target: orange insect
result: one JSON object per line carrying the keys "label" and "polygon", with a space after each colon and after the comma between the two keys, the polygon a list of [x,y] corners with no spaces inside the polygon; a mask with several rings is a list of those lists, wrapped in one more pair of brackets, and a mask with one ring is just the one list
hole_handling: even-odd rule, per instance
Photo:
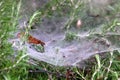
{"label": "orange insect", "polygon": [[[37,44],[41,44],[43,46],[46,44],[42,41],[37,39],[30,35],[28,35],[28,42],[30,43]],[[21,32],[17,34],[17,37],[20,38],[24,36],[25,34],[25,32]]]}

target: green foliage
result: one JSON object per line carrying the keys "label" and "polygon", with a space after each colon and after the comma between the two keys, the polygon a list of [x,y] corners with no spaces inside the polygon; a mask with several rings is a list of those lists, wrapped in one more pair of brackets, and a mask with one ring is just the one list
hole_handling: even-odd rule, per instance
{"label": "green foliage", "polygon": [[34,45],[34,46],[36,50],[37,51],[43,53],[44,51],[44,47],[42,45],[38,44],[39,45]]}
{"label": "green foliage", "polygon": [[27,70],[26,72],[27,67],[26,67],[27,65],[25,64],[27,59],[27,54],[26,56],[24,51],[17,52],[14,52],[13,48],[12,47],[12,43],[11,45],[8,41],[10,37],[11,38],[13,34],[16,29],[16,26],[18,22],[19,17],[19,13],[21,2],[17,3],[16,1],[12,0],[1,0],[0,3],[0,74],[1,72],[0,76],[0,80],[18,80],[22,79],[22,80],[26,78],[27,76],[26,77],[27,73]]}
{"label": "green foliage", "polygon": [[77,37],[75,33],[71,32],[67,32],[65,36],[65,40],[67,41],[71,41],[76,39]]}

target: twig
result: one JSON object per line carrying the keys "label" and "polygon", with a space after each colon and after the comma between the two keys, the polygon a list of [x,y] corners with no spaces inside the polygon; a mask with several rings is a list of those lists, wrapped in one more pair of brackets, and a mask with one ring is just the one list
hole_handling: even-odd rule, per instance
{"label": "twig", "polygon": [[56,72],[52,72],[47,70],[41,69],[37,70],[29,70],[29,73],[45,73],[49,74],[56,75],[59,77],[64,77],[65,79],[66,76],[67,75]]}

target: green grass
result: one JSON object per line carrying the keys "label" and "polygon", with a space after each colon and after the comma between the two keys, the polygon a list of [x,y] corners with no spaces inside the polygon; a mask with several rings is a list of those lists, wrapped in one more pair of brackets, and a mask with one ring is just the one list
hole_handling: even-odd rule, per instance
{"label": "green grass", "polygon": [[[37,63],[37,65],[29,64],[28,63],[29,58],[28,57],[25,51],[25,50],[18,51],[16,52],[17,54],[16,56],[11,44],[8,41],[8,39],[12,37],[17,28],[16,27],[18,23],[18,19],[20,18],[19,12],[20,12],[21,1],[7,0],[1,0],[0,3],[0,80],[46,80],[51,77],[50,76],[51,74],[53,80],[57,80],[59,78],[62,80],[66,80],[65,76],[66,76],[67,67],[57,67],[43,62],[39,62],[35,60]],[[99,55],[95,55],[95,61],[93,66],[88,69],[87,68],[83,69],[81,69],[74,67],[70,67],[70,68],[75,75],[75,78],[81,80],[118,80],[118,79],[120,76],[120,52],[119,51],[115,51],[111,52],[105,53],[109,56],[102,60],[100,56]],[[52,3],[54,3],[54,5],[56,8],[56,10],[52,12],[49,12],[50,9],[42,10],[34,13],[31,17],[29,21],[28,29],[26,31],[27,33],[30,29],[29,28],[33,25],[36,20],[36,19],[40,19],[36,16],[40,15],[40,17],[44,15],[51,16],[53,13],[58,11],[59,13],[59,15],[63,15],[61,12],[63,8],[64,7],[58,7],[63,4],[62,3],[61,1],[72,4],[72,12],[71,10],[70,14],[67,14],[69,18],[65,26],[69,32],[70,25],[76,20],[78,16],[76,16],[78,11],[78,8],[75,9],[75,4],[71,3],[70,0],[54,0],[49,3],[50,4],[45,5],[45,8],[50,7],[52,7]],[[107,24],[106,23],[107,27],[106,26],[105,30],[113,30],[115,25],[118,25],[119,22],[115,20],[112,21]],[[73,33],[67,33],[66,36],[66,40],[70,41],[75,39],[76,35]],[[78,2],[78,7],[82,6],[79,3]],[[31,73],[29,72],[30,68],[33,72]],[[35,70],[39,71],[41,72],[34,72],[34,69]],[[66,4],[64,4],[64,6],[69,6]],[[64,76],[59,76],[59,74],[61,74]]]}
{"label": "green grass", "polygon": [[19,13],[21,2],[19,2],[19,3],[13,0],[1,0],[0,3],[1,3],[0,8],[0,42],[1,40],[0,44],[0,48],[1,46],[0,51],[0,80],[15,80],[26,79],[27,75],[27,66],[26,62],[27,56],[24,51],[20,51],[19,50],[18,55],[15,56],[15,53],[12,47],[12,43],[11,45],[8,41],[8,39],[12,37],[14,32],[15,32],[19,17]]}

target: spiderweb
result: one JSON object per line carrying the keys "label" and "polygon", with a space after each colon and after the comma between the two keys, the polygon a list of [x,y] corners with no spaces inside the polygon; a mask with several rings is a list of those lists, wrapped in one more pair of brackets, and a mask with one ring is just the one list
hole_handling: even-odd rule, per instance
{"label": "spiderweb", "polygon": [[[119,23],[118,25],[119,20],[115,22],[115,25],[107,25],[108,26],[107,29],[105,23],[105,18],[101,17],[94,18],[94,17],[89,16],[88,17],[86,13],[82,18],[81,16],[82,24],[82,25],[80,29],[77,28],[75,24],[71,24],[71,26],[69,30],[65,30],[64,27],[65,24],[69,18],[67,17],[51,16],[53,17],[49,18],[44,17],[41,23],[34,26],[37,28],[32,30],[31,29],[30,34],[36,38],[45,42],[44,51],[42,53],[36,50],[33,46],[33,45],[26,42],[26,43],[21,45],[20,42],[22,41],[18,38],[14,39],[11,40],[15,42],[14,43],[13,47],[18,49],[18,50],[26,48],[27,49],[26,53],[31,57],[39,61],[47,62],[48,63],[59,66],[77,66],[78,63],[83,61],[84,60],[85,60],[96,54],[99,54],[108,52],[116,50],[120,50],[120,30]],[[66,40],[66,34],[68,34],[69,33],[75,33],[75,37],[73,40],[69,41]],[[20,27],[24,25],[23,23],[27,21],[26,19],[23,19],[19,21],[20,25],[18,26]],[[104,30],[109,30],[105,32],[104,31]],[[114,27],[114,31],[112,30]],[[20,31],[19,29],[18,32]]]}

